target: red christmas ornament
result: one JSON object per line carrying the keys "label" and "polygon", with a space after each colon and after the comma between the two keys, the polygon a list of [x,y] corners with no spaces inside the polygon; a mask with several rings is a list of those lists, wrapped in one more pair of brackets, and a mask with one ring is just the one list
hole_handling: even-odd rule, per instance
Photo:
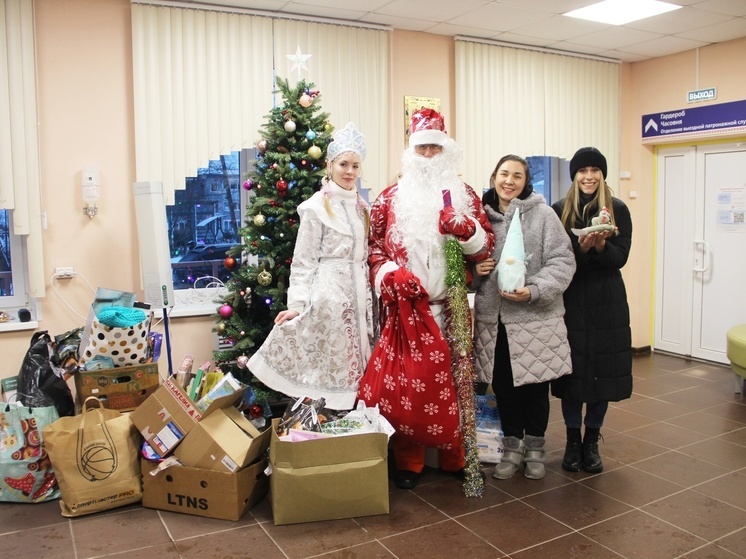
{"label": "red christmas ornament", "polygon": [[292,258],[288,258],[287,260],[286,258],[286,265],[290,266],[292,263]]}
{"label": "red christmas ornament", "polygon": [[284,179],[280,179],[276,184],[278,191],[283,192],[287,190],[288,184]]}
{"label": "red christmas ornament", "polygon": [[230,270],[234,269],[237,263],[234,257],[226,257],[224,261],[224,265],[226,269]]}
{"label": "red christmas ornament", "polygon": [[263,417],[263,407],[257,404],[253,404],[249,409],[249,413],[252,419],[257,419],[261,417]]}
{"label": "red christmas ornament", "polygon": [[222,305],[219,309],[219,313],[222,317],[227,319],[228,317],[229,319],[233,312],[232,306],[226,304]]}

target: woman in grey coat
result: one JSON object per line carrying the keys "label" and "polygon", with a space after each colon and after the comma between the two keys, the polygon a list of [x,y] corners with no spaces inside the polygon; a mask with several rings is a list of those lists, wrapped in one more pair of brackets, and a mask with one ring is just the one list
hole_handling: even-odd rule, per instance
{"label": "woman in grey coat", "polygon": [[[493,478],[508,479],[524,464],[524,475],[532,480],[544,478],[545,436],[549,415],[549,381],[571,372],[570,351],[564,319],[563,293],[570,283],[575,271],[575,260],[569,239],[558,218],[541,195],[533,193],[527,161],[515,155],[505,155],[498,163],[490,179],[493,188],[484,195],[483,204],[495,234],[494,256],[476,265],[472,287],[476,289],[475,302],[475,347],[478,381],[491,383],[495,393],[503,432],[504,456],[493,472]],[[517,211],[523,238],[525,279],[513,288],[504,288],[498,274],[507,274],[500,259],[511,222]]]}

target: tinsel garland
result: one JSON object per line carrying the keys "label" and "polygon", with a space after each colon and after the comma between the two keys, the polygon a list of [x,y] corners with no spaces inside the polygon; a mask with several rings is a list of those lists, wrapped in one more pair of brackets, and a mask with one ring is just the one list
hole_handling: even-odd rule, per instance
{"label": "tinsel garland", "polygon": [[461,248],[457,240],[450,237],[444,245],[447,266],[445,282],[447,287],[445,308],[446,336],[451,355],[453,373],[460,413],[460,422],[466,462],[463,489],[466,497],[481,497],[484,489],[484,481],[480,472],[476,430],[476,414],[474,386],[476,379],[473,358],[473,346],[466,285],[466,277]]}

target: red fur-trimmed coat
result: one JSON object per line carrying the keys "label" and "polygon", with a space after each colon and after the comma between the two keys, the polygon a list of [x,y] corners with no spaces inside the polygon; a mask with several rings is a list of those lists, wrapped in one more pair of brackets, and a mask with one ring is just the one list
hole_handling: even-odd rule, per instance
{"label": "red fur-trimmed coat", "polygon": [[[395,184],[382,191],[371,207],[369,247],[369,263],[371,283],[380,295],[380,281],[389,272],[394,271],[401,266],[409,270],[418,278],[428,294],[431,302],[441,300],[445,297],[446,288],[445,283],[446,268],[442,242],[437,246],[425,246],[424,242],[414,255],[409,255],[402,240],[398,237],[395,225],[397,217],[393,209],[393,204],[399,185]],[[480,199],[469,185],[462,183],[466,193],[467,206],[456,210],[464,213],[477,224],[475,234],[465,242],[459,241],[465,258],[474,262],[483,260],[490,255],[494,246],[494,234]],[[437,233],[439,226],[439,215],[435,214],[427,223],[422,223],[422,227],[432,227]],[[432,254],[437,251],[441,254]]]}

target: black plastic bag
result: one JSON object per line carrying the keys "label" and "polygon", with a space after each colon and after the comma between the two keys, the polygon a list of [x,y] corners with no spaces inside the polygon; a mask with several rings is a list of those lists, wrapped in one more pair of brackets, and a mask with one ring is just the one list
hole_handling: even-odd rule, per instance
{"label": "black plastic bag", "polygon": [[24,406],[35,407],[42,407],[54,405],[60,417],[75,415],[75,405],[71,390],[65,379],[57,375],[51,360],[53,349],[52,340],[47,331],[38,331],[33,334],[29,348],[24,358],[19,372],[18,387],[18,398]]}

